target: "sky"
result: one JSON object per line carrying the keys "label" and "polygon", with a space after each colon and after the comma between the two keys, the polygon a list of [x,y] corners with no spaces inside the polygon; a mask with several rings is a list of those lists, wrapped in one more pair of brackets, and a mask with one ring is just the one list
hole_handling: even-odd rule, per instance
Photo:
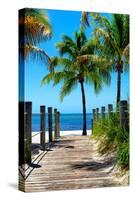
{"label": "sky", "polygon": [[[61,85],[53,87],[51,82],[49,85],[45,85],[41,86],[41,80],[48,72],[47,66],[43,63],[31,60],[25,61],[25,101],[32,101],[33,109],[33,113],[39,113],[40,105],[53,106],[51,107],[56,108],[62,113],[82,113],[82,102],[80,85],[68,96],[65,97],[62,103],[60,102],[59,95]],[[53,30],[53,36],[51,40],[42,42],[38,46],[46,51],[49,56],[57,56],[58,54],[57,50],[55,47],[56,42],[61,41],[61,37],[64,33],[69,36],[73,38],[73,33],[79,29],[80,18],[81,16],[81,12],[75,11],[65,11],[51,10],[47,10],[47,12],[51,22]],[[111,82],[110,86],[103,86],[102,90],[96,95],[94,92],[94,89],[92,85],[85,85],[86,103],[87,114],[88,113],[92,112],[92,109],[97,107],[106,106],[111,103],[115,105],[117,86],[116,88],[117,78],[117,73],[113,72],[111,76]],[[129,98],[129,73],[122,74],[122,81],[121,86],[122,90],[121,99],[124,100]],[[87,28],[87,34],[88,38],[92,36],[93,30],[92,28]]]}

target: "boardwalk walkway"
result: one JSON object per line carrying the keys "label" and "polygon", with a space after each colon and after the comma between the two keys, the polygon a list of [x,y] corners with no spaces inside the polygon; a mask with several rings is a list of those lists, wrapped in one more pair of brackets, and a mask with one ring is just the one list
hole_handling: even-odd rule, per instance
{"label": "boardwalk walkway", "polygon": [[[27,177],[25,183],[25,192],[44,191],[56,190],[73,189],[80,189],[87,188],[102,187],[113,186],[118,185],[114,181],[112,176],[110,174],[110,170],[113,165],[113,161],[102,162],[97,159],[93,157],[93,143],[90,142],[88,136],[64,136],[54,143],[50,149],[43,155],[38,164],[34,166],[34,168]],[[21,178],[20,181],[21,183]]]}

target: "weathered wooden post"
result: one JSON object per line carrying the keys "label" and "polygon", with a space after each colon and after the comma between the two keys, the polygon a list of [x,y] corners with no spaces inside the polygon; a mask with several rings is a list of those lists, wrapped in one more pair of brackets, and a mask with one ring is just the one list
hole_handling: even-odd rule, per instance
{"label": "weathered wooden post", "polygon": [[46,119],[45,106],[40,106],[40,139],[41,149],[44,150],[45,150],[45,137],[46,123]]}
{"label": "weathered wooden post", "polygon": [[57,112],[57,138],[61,137],[60,136],[60,112]]}
{"label": "weathered wooden post", "polygon": [[127,130],[128,128],[128,106],[127,101],[123,101],[125,100],[121,101],[120,102],[120,125],[122,129]]}
{"label": "weathered wooden post", "polygon": [[96,109],[92,109],[92,134],[93,134],[94,122],[95,124],[96,116]]}
{"label": "weathered wooden post", "polygon": [[108,111],[109,119],[111,117],[113,110],[113,105],[112,104],[108,104]]}
{"label": "weathered wooden post", "polygon": [[93,123],[95,121],[96,117],[96,109],[94,109],[92,110],[93,116]]}
{"label": "weathered wooden post", "polygon": [[52,107],[48,107],[48,126],[49,138],[49,142],[52,142]]}
{"label": "weathered wooden post", "polygon": [[31,162],[31,142],[32,126],[32,102],[25,102],[24,115],[24,162],[25,164],[29,164],[30,166]]}
{"label": "weathered wooden post", "polygon": [[104,120],[105,116],[105,106],[102,106],[101,109],[101,116]]}
{"label": "weathered wooden post", "polygon": [[58,138],[57,137],[57,109],[54,109],[54,139]]}
{"label": "weathered wooden post", "polygon": [[25,106],[23,105],[25,105],[23,101],[20,101],[19,104],[19,165],[20,167],[23,163],[24,165],[24,111],[25,113],[24,108]]}
{"label": "weathered wooden post", "polygon": [[99,118],[99,108],[96,108],[96,120],[100,119]]}

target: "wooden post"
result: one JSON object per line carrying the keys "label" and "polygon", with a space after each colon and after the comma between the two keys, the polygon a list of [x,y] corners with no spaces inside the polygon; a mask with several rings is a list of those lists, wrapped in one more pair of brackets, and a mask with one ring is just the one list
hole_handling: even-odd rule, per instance
{"label": "wooden post", "polygon": [[57,137],[57,109],[54,109],[54,139],[58,138]]}
{"label": "wooden post", "polygon": [[128,128],[128,110],[127,101],[120,101],[120,125],[122,129],[127,130]]}
{"label": "wooden post", "polygon": [[96,108],[96,118],[98,121],[99,117],[99,108]]}
{"label": "wooden post", "polygon": [[93,123],[95,121],[96,117],[96,109],[94,109],[92,110],[93,116]]}
{"label": "wooden post", "polygon": [[57,112],[57,138],[61,137],[60,136],[60,112]]}
{"label": "wooden post", "polygon": [[48,107],[48,126],[49,138],[49,142],[52,142],[52,107]]}
{"label": "wooden post", "polygon": [[109,117],[111,117],[113,110],[113,105],[112,104],[108,104],[108,113]]}
{"label": "wooden post", "polygon": [[24,111],[25,109],[24,116],[24,163],[29,164],[30,166],[31,162],[31,142],[32,126],[32,102],[25,102],[25,107]]}
{"label": "wooden post", "polygon": [[101,109],[101,116],[104,120],[105,116],[105,106],[102,106]]}
{"label": "wooden post", "polygon": [[40,139],[41,149],[44,150],[45,150],[45,137],[46,123],[46,119],[45,106],[40,106]]}
{"label": "wooden post", "polygon": [[19,166],[22,166],[20,165],[24,164],[24,103],[25,102],[21,101],[19,103]]}
{"label": "wooden post", "polygon": [[95,124],[96,116],[96,109],[92,109],[93,116],[92,119],[92,134],[93,134],[94,122]]}

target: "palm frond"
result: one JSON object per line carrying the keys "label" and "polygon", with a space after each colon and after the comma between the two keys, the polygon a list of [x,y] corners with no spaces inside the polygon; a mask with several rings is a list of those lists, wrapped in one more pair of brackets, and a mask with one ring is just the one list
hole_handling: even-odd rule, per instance
{"label": "palm frond", "polygon": [[119,48],[124,49],[127,44],[129,44],[129,15],[118,14],[114,14],[113,16],[113,20],[111,20],[111,25],[113,33],[114,36],[119,47]]}
{"label": "palm frond", "polygon": [[106,85],[110,85],[111,81],[111,75],[109,70],[107,70],[109,69],[105,67],[105,68],[101,70],[99,67],[99,74],[100,78],[104,84],[105,83]]}
{"label": "palm frond", "polygon": [[123,58],[124,66],[124,71],[126,72],[129,68],[129,61],[130,49],[130,45],[128,44],[123,51],[122,58]]}
{"label": "palm frond", "polygon": [[81,19],[80,20],[81,26],[86,27],[86,26],[89,27],[90,25],[88,17],[89,19],[88,15],[90,14],[87,12],[82,12],[81,15]]}
{"label": "palm frond", "polygon": [[70,59],[62,57],[53,57],[49,59],[51,60],[50,63],[50,68],[51,70],[55,68],[56,67],[61,67],[62,69],[66,69],[70,67],[72,62],[71,61]]}
{"label": "palm frond", "polygon": [[106,51],[106,56],[107,54],[111,55],[111,53],[114,57],[114,54],[117,58],[120,57],[121,53],[120,50],[117,45],[114,38],[110,36],[110,34],[105,30],[101,28],[96,28],[95,31],[95,36],[98,38],[100,38],[100,42],[104,45],[102,46],[103,48],[104,54]]}
{"label": "palm frond", "polygon": [[123,49],[130,43],[129,39],[130,40],[129,36],[130,34],[130,20],[129,15],[123,15],[123,32],[122,36],[123,38],[122,47]]}
{"label": "palm frond", "polygon": [[70,46],[74,48],[76,48],[76,44],[75,43],[72,39],[71,37],[70,39],[70,37],[66,35],[62,35],[62,39],[65,44]]}
{"label": "palm frond", "polygon": [[45,84],[49,84],[50,82],[54,80],[54,73],[53,72],[51,73],[47,73],[49,74],[45,75],[41,81],[41,86]]}
{"label": "palm frond", "polygon": [[93,18],[95,22],[97,28],[98,27],[105,28],[106,26],[106,29],[111,31],[111,28],[109,20],[104,16],[98,13],[90,13],[90,14]]}
{"label": "palm frond", "polygon": [[125,48],[129,43],[129,15],[117,14],[112,14],[109,20],[107,17],[103,16],[100,14],[92,14],[94,18],[97,25],[97,27],[95,30],[95,35],[98,39],[99,38],[100,43],[104,45],[100,46],[102,47],[102,51],[100,52],[105,52],[103,53],[109,56],[107,57],[111,56],[114,57],[115,61],[117,60],[121,60],[123,55],[123,51]]}
{"label": "palm frond", "polygon": [[91,39],[86,41],[85,43],[81,48],[80,53],[81,55],[88,54],[92,54],[96,51],[95,50],[100,44],[96,37],[94,37]]}
{"label": "palm frond", "polygon": [[97,70],[93,71],[95,70],[88,72],[85,80],[88,84],[88,82],[95,87],[94,88],[95,93],[98,93],[102,88],[102,80],[97,72]]}
{"label": "palm frond", "polygon": [[78,83],[76,78],[75,77],[70,79],[69,79],[65,81],[64,82],[64,83],[61,89],[60,94],[60,99],[62,102],[65,96],[70,94],[75,88],[77,86],[77,82]]}
{"label": "palm frond", "polygon": [[123,56],[129,64],[129,57],[130,45],[129,44],[124,48],[123,52]]}
{"label": "palm frond", "polygon": [[90,55],[86,55],[78,56],[76,60],[76,61],[80,66],[80,64],[85,65],[87,64],[88,66],[92,66],[94,65],[98,67],[96,68],[101,68],[99,67],[103,66],[101,67],[106,66],[110,67],[113,63],[113,62],[105,57],[99,56],[100,55],[91,54]]}
{"label": "palm frond", "polygon": [[60,56],[66,55],[65,54],[69,56],[69,58],[73,58],[77,56],[77,53],[75,48],[71,47],[71,45],[69,45],[63,42],[60,42],[56,43],[56,48],[58,49]]}
{"label": "palm frond", "polygon": [[37,60],[37,61],[39,60],[47,64],[50,64],[50,58],[47,53],[43,50],[35,46],[28,44],[30,45],[26,44],[23,48],[25,49],[23,49],[24,53],[24,58],[28,59],[29,58],[31,57],[33,60]]}
{"label": "palm frond", "polygon": [[54,73],[54,86],[58,84],[62,81],[64,81],[65,77],[66,79],[66,75],[65,71],[58,71]]}
{"label": "palm frond", "polygon": [[78,48],[78,51],[81,50],[82,47],[87,41],[86,35],[84,30],[82,29],[79,30],[81,31],[76,31],[74,35],[77,48]]}
{"label": "palm frond", "polygon": [[24,30],[24,32],[25,37],[24,42],[25,44],[30,43],[32,45],[37,45],[40,41],[50,38],[52,34],[52,28],[49,19],[44,11],[36,9],[25,9],[25,11],[21,11],[20,14],[19,20],[20,40],[22,44],[21,38],[24,36],[21,37],[21,33],[22,35]]}

